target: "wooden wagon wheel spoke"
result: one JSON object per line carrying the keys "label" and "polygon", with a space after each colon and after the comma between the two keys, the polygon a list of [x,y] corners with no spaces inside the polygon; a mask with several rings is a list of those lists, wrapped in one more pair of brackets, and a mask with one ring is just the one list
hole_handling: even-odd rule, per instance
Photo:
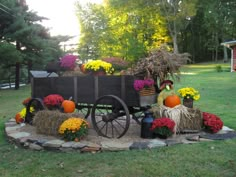
{"label": "wooden wagon wheel spoke", "polygon": [[111,122],[112,135],[113,139],[115,137],[114,134],[114,130],[118,133],[116,134],[120,134],[120,132],[116,126]]}
{"label": "wooden wagon wheel spoke", "polygon": [[[103,132],[102,131],[105,126],[106,130],[107,133],[107,129],[108,125],[107,124],[109,123],[104,123],[101,128],[100,126],[98,129],[99,132]],[[104,122],[99,121],[102,123]]]}
{"label": "wooden wagon wheel spoke", "polygon": [[[130,117],[128,109],[126,105],[119,97],[112,95],[106,95],[101,97],[95,102],[95,103],[92,109],[91,118],[94,129],[96,130],[99,135],[110,138],[119,138],[123,136],[127,131],[129,127],[130,121]],[[102,125],[102,122],[104,122],[104,125]]]}
{"label": "wooden wagon wheel spoke", "polygon": [[[119,122],[120,121],[115,120],[113,121],[117,122],[118,125],[119,123],[120,127],[122,127],[124,129],[126,128],[120,123]],[[119,120],[120,120],[120,119],[119,118]]]}

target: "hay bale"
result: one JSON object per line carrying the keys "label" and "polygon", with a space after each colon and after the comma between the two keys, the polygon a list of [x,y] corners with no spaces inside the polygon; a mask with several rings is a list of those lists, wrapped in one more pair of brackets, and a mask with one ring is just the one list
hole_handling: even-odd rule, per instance
{"label": "hay bale", "polygon": [[37,112],[33,120],[33,125],[36,126],[36,132],[42,134],[50,135],[54,135],[54,136],[58,135],[58,130],[61,124],[67,119],[73,117],[78,117],[83,118],[85,117],[80,114],[76,113],[61,113],[60,111],[56,110],[51,111],[49,110],[44,110]]}
{"label": "hay bale", "polygon": [[195,108],[188,108],[182,105],[178,105],[177,107],[171,108],[164,106],[156,106],[152,108],[153,115],[157,118],[163,117],[167,117],[170,118],[175,121],[176,125],[175,128],[175,132],[178,133],[189,132],[194,131],[192,132],[200,131],[202,128],[203,119],[202,117],[202,113],[199,109]]}

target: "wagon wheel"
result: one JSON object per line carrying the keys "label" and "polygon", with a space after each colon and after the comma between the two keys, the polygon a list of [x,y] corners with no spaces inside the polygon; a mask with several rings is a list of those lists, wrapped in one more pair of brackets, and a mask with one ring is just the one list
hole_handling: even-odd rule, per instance
{"label": "wagon wheel", "polygon": [[110,138],[119,138],[123,136],[127,131],[129,127],[130,121],[130,117],[128,109],[126,105],[119,97],[112,95],[107,95],[100,97],[95,103],[92,109],[91,119],[94,128],[99,135]]}
{"label": "wagon wheel", "polygon": [[[38,111],[46,109],[45,108],[45,107],[43,103],[42,99],[38,98],[32,98],[27,105],[26,109],[26,113],[25,122],[31,124],[33,123],[33,117]],[[34,107],[34,111],[32,114],[30,111],[30,107]]]}
{"label": "wagon wheel", "polygon": [[82,114],[84,117],[85,118],[87,119],[90,114],[91,108],[90,109],[90,104],[82,103],[77,103],[76,106],[76,108],[80,114]]}

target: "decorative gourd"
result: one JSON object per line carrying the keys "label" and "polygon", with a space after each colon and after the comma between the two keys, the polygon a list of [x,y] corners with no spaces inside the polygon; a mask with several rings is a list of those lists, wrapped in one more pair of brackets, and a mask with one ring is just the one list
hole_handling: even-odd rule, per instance
{"label": "decorative gourd", "polygon": [[69,100],[65,100],[62,102],[62,106],[65,113],[70,113],[74,112],[75,108],[75,103],[73,101]]}
{"label": "decorative gourd", "polygon": [[180,104],[181,104],[181,100],[180,100],[179,96],[175,95],[171,95],[167,97],[166,98],[164,101],[165,106],[172,108]]}
{"label": "decorative gourd", "polygon": [[20,113],[17,113],[15,116],[15,120],[17,124],[23,123],[24,121],[23,117],[22,119]]}

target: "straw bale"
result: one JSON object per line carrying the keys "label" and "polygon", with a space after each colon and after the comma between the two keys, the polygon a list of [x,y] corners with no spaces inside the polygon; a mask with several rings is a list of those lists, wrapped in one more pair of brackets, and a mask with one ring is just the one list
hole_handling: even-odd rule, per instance
{"label": "straw bale", "polygon": [[58,130],[61,124],[67,119],[73,117],[77,117],[84,118],[84,116],[78,113],[61,113],[60,111],[56,110],[51,111],[49,110],[44,110],[37,112],[33,119],[33,124],[36,128],[36,132],[42,134],[50,135],[54,135],[54,136],[58,135]]}
{"label": "straw bale", "polygon": [[166,117],[170,118],[175,121],[176,125],[175,128],[175,132],[178,133],[184,132],[186,131],[191,132],[191,130],[194,131],[200,131],[202,128],[203,119],[202,118],[202,112],[197,108],[188,108],[182,105],[179,105],[173,108],[170,108],[163,105],[159,106],[156,106],[152,108],[153,113],[155,117],[155,118]]}

